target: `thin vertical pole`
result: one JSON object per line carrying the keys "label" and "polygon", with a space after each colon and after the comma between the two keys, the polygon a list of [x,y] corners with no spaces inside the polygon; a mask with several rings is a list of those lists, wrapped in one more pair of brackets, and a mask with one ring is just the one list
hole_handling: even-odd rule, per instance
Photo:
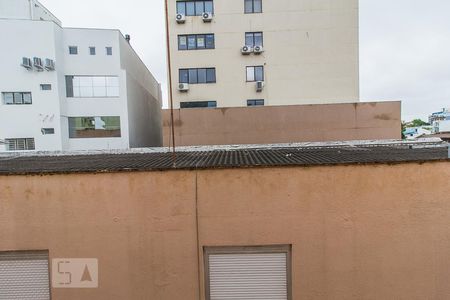
{"label": "thin vertical pole", "polygon": [[166,21],[165,19],[166,26],[167,58],[169,83],[168,81],[169,89],[168,93],[170,106],[171,124],[171,130],[172,142],[173,152],[172,154],[173,164],[175,167],[176,161],[176,149],[175,140],[174,117],[173,99],[172,92],[172,71],[171,67],[170,44],[169,21],[168,1],[170,0],[165,0],[165,13]]}

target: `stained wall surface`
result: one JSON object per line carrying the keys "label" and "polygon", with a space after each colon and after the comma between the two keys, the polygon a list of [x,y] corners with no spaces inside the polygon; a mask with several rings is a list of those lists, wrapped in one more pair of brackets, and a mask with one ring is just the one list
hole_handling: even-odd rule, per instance
{"label": "stained wall surface", "polygon": [[[235,108],[201,109],[174,109],[175,141],[177,146],[211,145],[244,144],[260,144],[354,140],[401,139],[401,101],[380,102],[316,105],[305,105]],[[171,141],[171,125],[170,110],[163,110],[163,123],[164,145],[168,146]]]}
{"label": "stained wall surface", "polygon": [[127,173],[76,174],[35,176],[0,176],[0,251],[49,249],[50,258],[99,258],[99,289],[52,289],[52,299],[158,299],[165,300],[182,299],[191,300],[204,299],[203,246],[246,246],[292,244],[292,259],[293,299],[446,299],[450,293],[450,260],[450,196],[449,192],[450,162],[416,164],[267,168]]}

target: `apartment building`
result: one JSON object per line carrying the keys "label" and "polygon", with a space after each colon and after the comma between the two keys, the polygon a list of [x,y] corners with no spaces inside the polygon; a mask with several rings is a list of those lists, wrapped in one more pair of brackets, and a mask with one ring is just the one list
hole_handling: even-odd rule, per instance
{"label": "apartment building", "polygon": [[61,22],[39,2],[34,0],[0,0],[0,34],[6,41],[0,48],[2,67],[0,71],[0,141],[0,151],[34,151],[125,149],[137,147],[162,146],[161,109],[162,105],[160,85],[152,75],[130,45],[128,37],[124,37],[119,30],[68,28],[61,27]]}
{"label": "apartment building", "polygon": [[168,0],[169,41],[171,64],[171,74],[174,108],[209,107],[231,107],[275,105],[346,103],[359,101],[358,0],[317,1],[312,0]]}

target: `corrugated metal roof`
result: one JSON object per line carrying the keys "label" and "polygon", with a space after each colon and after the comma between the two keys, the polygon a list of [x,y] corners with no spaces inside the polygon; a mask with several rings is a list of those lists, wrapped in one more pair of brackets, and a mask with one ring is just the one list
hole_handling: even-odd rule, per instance
{"label": "corrugated metal roof", "polygon": [[54,155],[50,153],[21,155],[0,155],[0,174],[9,175],[21,174],[76,173],[165,170],[182,169],[246,168],[251,167],[299,166],[353,164],[394,163],[434,161],[448,159],[448,151],[445,143],[439,142],[407,142],[403,143],[380,142],[374,143],[318,145],[303,146],[297,145],[264,146],[244,147],[229,147],[185,148],[177,154],[174,165],[171,152],[158,150],[93,153],[72,153],[68,154],[60,153]]}

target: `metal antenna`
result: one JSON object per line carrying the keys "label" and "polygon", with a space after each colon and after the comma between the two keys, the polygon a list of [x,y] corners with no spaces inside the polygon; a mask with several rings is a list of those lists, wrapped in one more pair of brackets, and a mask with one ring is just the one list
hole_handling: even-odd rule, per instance
{"label": "metal antenna", "polygon": [[[173,165],[175,168],[176,164],[176,149],[175,140],[174,117],[173,103],[172,88],[172,71],[171,67],[170,44],[169,23],[168,4],[168,0],[165,0],[165,11],[166,21],[165,19],[166,27],[166,32],[167,52],[168,74],[169,79],[168,81],[169,89],[168,93],[170,106],[171,124],[171,129],[172,143],[173,151],[172,155]],[[169,150],[170,148],[170,143],[169,145]]]}

